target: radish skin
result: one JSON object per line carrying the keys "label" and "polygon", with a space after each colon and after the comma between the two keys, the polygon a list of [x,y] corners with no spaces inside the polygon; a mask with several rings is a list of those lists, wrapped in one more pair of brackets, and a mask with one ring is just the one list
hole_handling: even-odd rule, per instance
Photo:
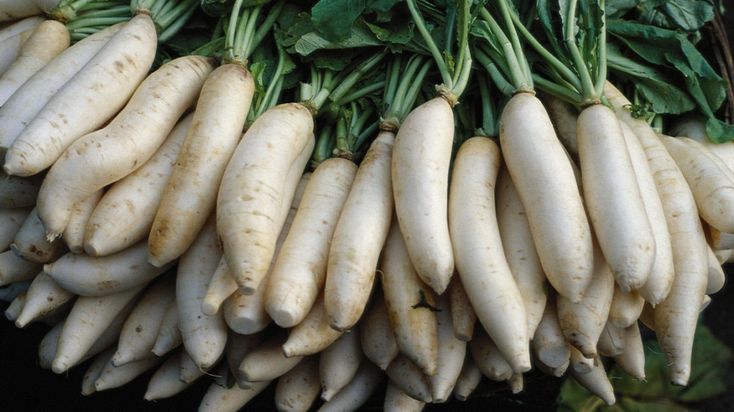
{"label": "radish skin", "polygon": [[158,268],[151,265],[147,262],[147,246],[145,242],[141,242],[130,248],[112,255],[101,257],[93,257],[68,253],[57,260],[44,266],[44,271],[50,275],[59,285],[73,293],[85,296],[102,296],[125,291],[146,284],[164,272],[167,268]]}
{"label": "radish skin", "polygon": [[24,282],[19,282],[11,284],[6,287],[0,289],[0,301],[10,302],[19,294],[26,291],[29,287],[31,282],[29,280]]}
{"label": "radish skin", "polygon": [[263,334],[244,335],[238,334],[230,330],[227,343],[225,350],[225,359],[230,372],[234,376],[236,376],[238,368],[244,357],[262,342],[263,338]]}
{"label": "radish skin", "polygon": [[412,398],[391,381],[389,381],[387,387],[384,399],[383,411],[388,412],[421,412],[425,406],[425,402]]}
{"label": "radish skin", "polygon": [[4,0],[2,5],[0,7],[0,22],[10,21],[34,15],[40,14],[41,10],[35,2],[36,1],[22,0]]}
{"label": "radish skin", "polygon": [[53,20],[46,20],[37,26],[23,45],[16,60],[7,68],[0,78],[0,107],[32,76],[64,50],[68,48],[71,40],[69,32],[63,23]]}
{"label": "radish skin", "polygon": [[589,373],[593,369],[596,358],[589,358],[584,356],[578,349],[571,345],[569,345],[570,355],[570,364],[572,372],[576,372],[581,374],[585,374]]}
{"label": "radish skin", "polygon": [[473,339],[469,344],[470,352],[474,361],[484,376],[494,381],[507,381],[513,374],[513,370],[510,364],[506,360],[490,337],[486,333],[483,329],[476,333]]}
{"label": "radish skin", "polygon": [[390,131],[381,131],[370,147],[360,165],[349,193],[337,222],[328,256],[328,263],[325,287],[325,303],[330,325],[337,330],[349,330],[357,323],[363,313],[373,287],[379,256],[388,234],[392,218],[393,202],[391,175],[391,158],[394,140],[394,133]]}
{"label": "radish skin", "polygon": [[498,225],[495,207],[494,191],[500,163],[500,151],[496,144],[488,138],[474,137],[464,142],[460,148],[454,164],[449,199],[449,224],[453,242],[457,269],[470,301],[482,325],[516,372],[521,373],[530,370],[528,321],[523,299],[506,260]]}
{"label": "radish skin", "polygon": [[137,361],[131,362],[121,366],[115,366],[110,360],[95,381],[94,385],[97,392],[120,387],[131,381],[148,370],[156,366],[162,362],[162,359],[150,354],[147,358]]}
{"label": "radish skin", "polygon": [[559,139],[567,151],[573,156],[577,157],[579,152],[577,140],[577,129],[578,112],[569,104],[557,98],[550,95],[542,95],[542,100]]}
{"label": "radish skin", "polygon": [[51,313],[73,299],[76,295],[60,287],[48,274],[41,271],[33,280],[26,294],[26,301],[24,306],[15,323],[16,327],[21,328]]}
{"label": "radish skin", "polygon": [[423,374],[420,368],[412,362],[404,355],[401,354],[393,360],[385,371],[391,383],[395,385],[409,396],[423,402],[431,402],[431,388],[429,378]]}
{"label": "radish skin", "polygon": [[186,383],[179,379],[179,374],[180,358],[185,355],[185,350],[182,350],[178,353],[170,356],[154,374],[149,381],[144,397],[145,400],[150,401],[169,398],[181,392],[190,386],[193,382]]}
{"label": "radish skin", "polygon": [[609,321],[608,321],[599,339],[597,346],[597,350],[602,356],[613,357],[621,355],[625,350],[625,329],[617,327]]}
{"label": "radish skin", "polygon": [[459,339],[455,336],[448,296],[442,295],[437,300],[439,311],[436,316],[437,320],[438,338],[438,353],[436,374],[430,377],[432,402],[437,403],[442,403],[447,401],[452,392],[461,371],[461,367],[466,354],[466,342]]}
{"label": "radish skin", "polygon": [[644,150],[638,138],[629,126],[624,122],[620,122],[628,151],[630,156],[646,212],[651,226],[655,244],[655,259],[646,283],[638,290],[639,294],[654,306],[665,299],[671,288],[675,274],[669,230],[665,218],[662,205],[651,169]]}
{"label": "radish skin", "polygon": [[81,395],[88,396],[93,394],[97,391],[94,384],[110,360],[114,353],[114,348],[109,348],[109,349],[96,356],[86,371],[82,379],[82,384]]}
{"label": "radish skin", "polygon": [[177,303],[174,301],[169,304],[163,318],[152,350],[151,351],[158,356],[163,356],[175,348],[182,344],[183,340],[178,325],[179,324]]}
{"label": "radish skin", "polygon": [[324,403],[318,410],[320,412],[332,412],[350,410],[357,410],[366,402],[382,381],[383,377],[381,371],[375,366],[370,363],[366,363],[358,372],[354,379],[333,398],[328,402]]}
{"label": "radish skin", "polygon": [[200,369],[196,364],[193,358],[184,350],[180,358],[179,371],[179,380],[185,383],[193,383],[197,379],[207,373],[209,369]]}
{"label": "radish skin", "polygon": [[263,382],[253,382],[251,387],[247,389],[242,389],[236,386],[230,388],[226,388],[214,383],[210,385],[201,402],[198,409],[199,412],[235,412],[239,410],[269,386],[272,381],[265,381]]}
{"label": "radish skin", "polygon": [[362,349],[365,355],[373,364],[377,365],[380,369],[385,370],[393,359],[397,356],[399,351],[395,337],[391,328],[386,305],[381,291],[378,291],[371,306],[366,312],[360,324],[360,340]]}
{"label": "radish skin", "polygon": [[711,247],[716,250],[723,250],[734,249],[734,234],[730,233],[721,232],[715,228],[708,226],[708,232],[710,239]]}
{"label": "radish skin", "polygon": [[2,29],[0,29],[0,42],[5,40],[16,36],[21,33],[31,30],[33,30],[40,24],[47,20],[41,16],[31,16],[16,21],[8,25],[4,25]]}
{"label": "radish skin", "polygon": [[300,323],[308,313],[324,285],[326,273],[329,250],[336,223],[352,184],[357,168],[351,161],[339,158],[331,158],[321,163],[313,173],[306,187],[299,207],[289,232],[280,250],[269,278],[265,294],[266,310],[276,324],[285,328],[292,327]]}
{"label": "radish skin", "polygon": [[643,343],[638,325],[634,324],[625,329],[625,350],[621,355],[614,357],[615,362],[627,373],[636,379],[643,381],[645,380],[645,355]]}
{"label": "radish skin", "polygon": [[43,176],[39,175],[28,178],[7,175],[2,171],[0,171],[0,208],[24,208],[31,207],[35,205],[42,181]]}
{"label": "radish skin", "polygon": [[298,365],[282,376],[278,380],[275,391],[275,406],[278,411],[287,412],[306,412],[310,409],[317,397],[321,388],[319,384],[319,366],[317,357],[306,357]]}
{"label": "radish skin", "polygon": [[599,358],[595,359],[594,365],[588,373],[579,373],[572,369],[571,374],[575,380],[592,393],[600,398],[609,406],[614,405],[616,401],[613,389],[603,365]]}
{"label": "radish skin", "polygon": [[285,333],[279,333],[270,337],[251,350],[243,359],[238,367],[238,385],[244,381],[252,385],[257,382],[273,380],[283,375],[296,366],[303,358],[303,356],[296,356],[286,357],[284,351],[281,347],[285,341]]}
{"label": "radish skin", "polygon": [[126,177],[113,184],[98,203],[89,219],[84,236],[84,251],[91,256],[105,256],[121,251],[144,239],[149,233],[164,191],[184,139],[191,125],[192,115],[187,115],[179,121],[155,154],[142,166]]}
{"label": "radish skin", "polygon": [[47,263],[55,260],[65,253],[65,244],[59,239],[50,241],[46,238],[44,226],[40,219],[35,207],[28,216],[16,234],[13,242],[10,247],[16,254],[27,260],[38,263]]}
{"label": "radish skin", "polygon": [[4,251],[8,249],[18,231],[30,213],[31,209],[27,208],[14,208],[10,209],[0,208],[0,250]]}
{"label": "radish skin", "polygon": [[[100,127],[122,108],[149,71],[156,51],[157,39],[154,23],[147,14],[138,14],[122,27],[97,54],[56,93],[36,116],[16,138],[6,153],[4,168],[9,175],[27,176],[36,174],[52,165],[62,154],[67,147],[80,137]],[[53,226],[48,229],[51,234],[59,234],[63,228]]]}
{"label": "radish skin", "polygon": [[319,358],[319,374],[322,389],[321,396],[323,400],[328,401],[354,378],[362,362],[363,354],[360,344],[359,329],[354,329],[345,333],[332,344],[321,352]]}
{"label": "radish skin", "polygon": [[266,328],[271,323],[271,319],[266,311],[265,304],[265,291],[260,289],[265,289],[267,285],[263,285],[251,295],[244,295],[238,289],[224,302],[222,311],[225,321],[231,330],[241,334],[251,334],[259,332]]}
{"label": "radish skin", "polygon": [[11,322],[15,322],[15,321],[21,312],[23,307],[25,304],[26,291],[16,296],[16,297],[5,310],[4,314],[7,320]]}
{"label": "radish skin", "polygon": [[614,287],[614,292],[610,308],[609,316],[609,320],[616,328],[624,329],[636,323],[643,309],[645,301],[642,296],[635,291],[625,293],[616,283]]}
{"label": "radish skin", "polygon": [[538,99],[527,93],[520,93],[512,97],[503,110],[500,121],[500,144],[506,165],[526,212],[536,249],[546,276],[556,291],[574,301],[579,301],[584,291],[591,281],[593,270],[593,252],[591,232],[569,158],[556,136],[551,122],[544,108]]}
{"label": "radish skin", "polygon": [[454,270],[454,260],[447,218],[448,200],[447,202],[449,168],[454,134],[454,124],[452,107],[444,97],[435,97],[412,110],[404,120],[395,138],[392,160],[392,182],[394,193],[396,214],[412,264],[421,279],[437,293],[441,294],[447,288]]}
{"label": "radish skin", "polygon": [[121,23],[107,28],[89,36],[64,51],[24,83],[0,108],[0,149],[5,150],[11,146],[17,137],[61,88],[68,82],[95,56],[124,25]]}
{"label": "radish skin", "polygon": [[549,299],[541,320],[532,340],[532,347],[534,352],[540,363],[549,367],[550,369],[555,370],[562,368],[561,375],[565,370],[564,365],[568,365],[570,356],[570,352],[558,319],[555,299]]}
{"label": "radish skin", "polygon": [[398,224],[394,220],[383,252],[382,261],[381,281],[383,294],[391,327],[400,352],[417,365],[425,374],[430,376],[434,375],[437,366],[438,348],[437,327],[435,310],[435,298],[433,290],[427,285],[423,283],[413,267]]}
{"label": "radish skin", "polygon": [[29,261],[22,258],[17,255],[12,251],[9,250],[0,254],[0,287],[18,282],[29,281],[34,279],[41,269],[41,265],[35,262]]}
{"label": "radish skin", "polygon": [[68,224],[65,229],[62,236],[70,251],[73,253],[79,254],[84,252],[83,245],[86,225],[96,206],[103,194],[103,190],[98,190],[87,198],[80,201],[75,204],[72,209]]}
{"label": "radish skin", "polygon": [[0,73],[3,73],[14,63],[18,56],[22,47],[34,31],[32,28],[20,32],[1,41],[0,42]]}
{"label": "radish skin", "polygon": [[286,357],[291,357],[312,355],[320,352],[327,348],[340,337],[343,333],[335,330],[329,326],[327,317],[324,305],[323,296],[320,296],[312,307],[310,312],[303,321],[291,329],[287,341],[283,344],[282,351]]}
{"label": "radish skin", "polygon": [[482,374],[473,359],[470,353],[468,353],[465,359],[460,373],[453,391],[454,397],[460,401],[466,401],[471,394],[478,385],[481,379]]}
{"label": "radish skin", "polygon": [[726,280],[725,273],[714,252],[708,245],[706,245],[708,256],[708,271],[706,295],[710,295],[718,292],[723,288]]}
{"label": "radish skin", "polygon": [[470,341],[473,335],[477,317],[465,290],[461,283],[460,276],[454,276],[452,279],[448,289],[450,310],[452,319],[451,321],[456,338],[462,341],[466,342]]}

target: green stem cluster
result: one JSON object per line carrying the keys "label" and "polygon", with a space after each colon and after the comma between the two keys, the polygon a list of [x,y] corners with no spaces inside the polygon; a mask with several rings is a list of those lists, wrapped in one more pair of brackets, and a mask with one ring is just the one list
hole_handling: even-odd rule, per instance
{"label": "green stem cluster", "polygon": [[268,13],[262,21],[259,20],[263,7],[262,5],[247,8],[243,7],[244,0],[236,0],[229,18],[225,34],[225,55],[223,59],[223,63],[237,63],[247,66],[248,59],[252,52],[262,41],[273,26],[286,1],[281,0],[271,7]]}
{"label": "green stem cluster", "polygon": [[130,7],[133,14],[138,14],[142,13],[149,14],[154,22],[158,33],[158,40],[162,43],[168,40],[181,30],[188,20],[193,15],[199,4],[199,0],[130,0]]}

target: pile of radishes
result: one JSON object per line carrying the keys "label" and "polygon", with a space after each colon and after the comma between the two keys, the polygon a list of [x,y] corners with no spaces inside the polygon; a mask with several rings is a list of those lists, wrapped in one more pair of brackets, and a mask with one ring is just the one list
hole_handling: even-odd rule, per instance
{"label": "pile of radishes", "polygon": [[[340,73],[315,74],[299,100],[277,104],[281,79],[261,91],[248,69],[248,57],[269,32],[285,2],[245,9],[239,0],[228,15],[221,66],[214,58],[195,55],[174,58],[151,71],[159,41],[172,35],[194,11],[198,1],[145,0],[109,2],[124,22],[100,19],[114,14],[95,3],[93,28],[70,47],[70,28],[58,13],[87,5],[87,0],[50,2],[18,0],[0,3],[0,82],[0,145],[4,157],[0,193],[0,279],[2,298],[11,302],[4,315],[20,328],[38,320],[52,326],[39,347],[40,365],[60,374],[91,358],[81,387],[84,395],[124,385],[154,367],[145,400],[173,397],[197,379],[214,377],[199,410],[237,410],[276,380],[275,405],[280,410],[309,410],[320,394],[323,410],[355,410],[388,378],[385,410],[421,410],[426,403],[468,398],[482,377],[507,382],[515,394],[523,389],[523,375],[534,367],[558,377],[568,373],[610,405],[616,400],[601,357],[611,358],[634,378],[645,380],[645,360],[639,322],[654,331],[669,360],[672,383],[686,386],[690,374],[693,337],[699,313],[725,282],[721,264],[731,258],[734,247],[734,143],[709,144],[699,123],[682,125],[679,139],[657,134],[646,121],[632,117],[627,98],[606,81],[605,67],[585,78],[578,66],[558,75],[583,98],[580,111],[555,99],[534,96],[532,76],[504,0],[500,1],[498,21],[483,7],[460,1],[457,56],[450,64],[432,41],[415,0],[406,3],[442,79],[436,97],[421,95],[420,86],[384,81],[386,91],[403,93],[382,116],[360,163],[336,148],[332,158],[308,164],[322,143],[314,119],[329,97],[336,106],[339,83],[353,84],[370,70],[406,71],[421,83],[429,71],[427,59],[394,60],[386,51]],[[487,103],[484,83],[505,71],[513,88],[499,118],[499,139],[471,136],[452,154],[457,135],[454,110],[478,101],[461,100],[463,89],[481,88],[481,104]],[[480,21],[503,43],[503,50],[479,45],[479,64],[473,63],[468,27]],[[36,17],[45,9],[53,19]]]}

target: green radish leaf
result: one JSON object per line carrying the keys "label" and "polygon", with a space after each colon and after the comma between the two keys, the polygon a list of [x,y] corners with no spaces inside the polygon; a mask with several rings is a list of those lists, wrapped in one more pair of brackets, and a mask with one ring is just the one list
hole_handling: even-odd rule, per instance
{"label": "green radish leaf", "polygon": [[[225,15],[231,12],[235,2],[234,0],[201,0],[200,4],[203,11],[207,14],[218,17]],[[243,7],[250,7],[269,3],[272,0],[243,0]]]}
{"label": "green radish leaf", "polygon": [[311,11],[311,19],[319,34],[325,39],[332,41],[342,41],[351,36],[352,26],[358,18],[366,9],[367,5],[367,0],[319,0],[313,7]]}
{"label": "green radish leaf", "polygon": [[639,16],[640,21],[671,29],[678,29],[686,31],[695,31],[701,29],[706,22],[713,20],[714,15],[714,10],[712,4],[703,0],[669,0],[663,1],[659,0],[649,1],[641,1],[638,7],[640,11]]}
{"label": "green radish leaf", "polygon": [[549,40],[553,50],[557,51],[556,57],[562,58],[562,60],[567,66],[569,61],[565,60],[565,53],[562,52],[563,48],[561,45],[562,43],[562,34],[555,31],[554,29],[556,22],[560,19],[553,19],[554,11],[552,5],[556,3],[549,0],[537,0],[536,5],[539,20],[548,40]]}
{"label": "green radish leaf", "polygon": [[363,24],[355,24],[351,29],[349,36],[339,41],[330,41],[320,35],[316,32],[307,33],[299,38],[295,44],[295,51],[302,56],[307,56],[319,50],[350,49],[381,45],[381,43],[369,29]]}
{"label": "green radish leaf", "polygon": [[620,17],[637,6],[640,0],[607,0],[605,6],[605,11],[609,18],[616,18]]}
{"label": "green radish leaf", "polygon": [[406,21],[397,20],[380,25],[365,22],[365,24],[370,31],[374,34],[377,39],[387,44],[398,45],[406,45],[414,38],[414,25],[410,20]]}
{"label": "green radish leaf", "polygon": [[734,140],[734,125],[729,124],[712,117],[707,120],[706,125],[706,133],[710,140],[716,143],[722,143]]}

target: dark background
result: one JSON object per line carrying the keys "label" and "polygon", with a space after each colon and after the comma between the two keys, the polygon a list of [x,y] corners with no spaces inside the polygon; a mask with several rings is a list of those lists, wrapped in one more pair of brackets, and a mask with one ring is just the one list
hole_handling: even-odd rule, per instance
{"label": "dark background", "polygon": [[[16,328],[0,316],[0,390],[4,395],[2,410],[21,411],[59,411],[73,409],[89,411],[167,411],[171,410],[182,411],[196,410],[210,380],[202,379],[181,394],[171,399],[154,402],[143,401],[143,394],[153,371],[148,372],[122,388],[105,391],[86,398],[80,394],[82,377],[90,361],[75,368],[67,374],[56,375],[50,371],[40,369],[37,364],[37,347],[48,328],[44,325],[31,325],[22,330]],[[475,398],[465,402],[452,402],[447,405],[429,405],[426,410],[449,410],[453,411],[489,409],[528,411],[546,411],[555,409],[555,401],[562,380],[548,377],[536,371],[525,376],[525,392],[514,396],[502,385],[481,388],[487,397]],[[704,323],[708,325],[714,334],[726,343],[729,347],[734,348],[734,324],[730,314],[734,314],[734,288],[729,280],[722,291],[713,296],[713,301],[704,313]],[[734,411],[734,373],[730,373],[726,380],[730,389],[727,394],[710,400],[695,407],[708,411]],[[247,406],[249,410],[273,410],[274,385]],[[365,410],[382,410],[383,387],[363,409]],[[726,27],[730,39],[734,39],[734,10],[726,16]],[[726,265],[727,278],[734,276],[734,266]],[[0,310],[4,311],[6,304],[1,304]]]}

